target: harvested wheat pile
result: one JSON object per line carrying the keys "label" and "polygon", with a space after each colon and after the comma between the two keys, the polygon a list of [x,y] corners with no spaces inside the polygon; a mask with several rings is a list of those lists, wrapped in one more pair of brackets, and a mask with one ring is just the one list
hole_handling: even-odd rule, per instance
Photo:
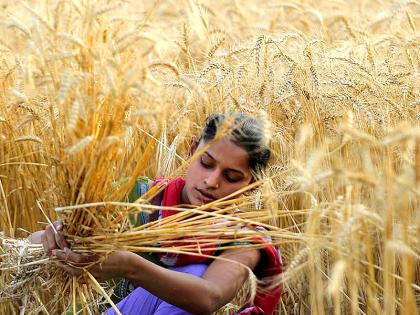
{"label": "harvested wheat pile", "polygon": [[[420,4],[415,1],[271,1],[34,1],[1,1],[0,48],[0,218],[1,244],[0,314],[61,313],[82,304],[84,312],[97,312],[105,292],[93,278],[87,285],[81,285],[63,273],[38,245],[30,245],[24,240],[30,232],[42,229],[59,216],[66,220],[66,234],[74,249],[83,252],[109,253],[115,250],[146,251],[156,250],[155,244],[169,242],[182,234],[212,242],[253,237],[253,230],[233,235],[228,225],[264,224],[275,243],[280,244],[286,271],[276,282],[284,284],[285,292],[279,308],[279,314],[418,314],[420,303],[420,111]],[[145,234],[128,223],[128,214],[140,211],[154,211],[146,197],[134,204],[122,202],[138,176],[169,176],[182,174],[189,163],[185,161],[190,136],[196,134],[208,114],[221,111],[246,112],[263,119],[272,142],[274,156],[265,178],[251,187],[253,194],[194,209],[182,209],[177,222],[169,221]],[[247,208],[247,212],[233,219],[227,212],[234,207]],[[215,230],[207,223],[211,221],[230,223]],[[192,250],[183,246],[172,248],[178,252]],[[128,182],[116,186],[115,181],[128,177]],[[187,217],[194,219],[189,225],[181,221]]]}

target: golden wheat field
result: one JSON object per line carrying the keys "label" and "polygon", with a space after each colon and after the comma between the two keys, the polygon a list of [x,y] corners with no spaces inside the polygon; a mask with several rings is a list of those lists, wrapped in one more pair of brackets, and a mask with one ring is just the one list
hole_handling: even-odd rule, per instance
{"label": "golden wheat field", "polygon": [[[134,211],[154,211],[145,204],[129,204],[121,202],[139,175],[148,177],[182,175],[188,163],[186,159],[191,136],[197,134],[209,113],[230,111],[247,113],[263,119],[274,151],[268,170],[251,194],[235,200],[236,204],[250,210],[237,220],[248,222],[258,221],[271,227],[271,236],[281,249],[285,271],[276,281],[285,287],[277,314],[419,314],[420,296],[420,2],[384,0],[281,1],[269,0],[144,0],[46,0],[6,1],[0,3],[0,276],[0,314],[96,314],[100,303],[109,297],[93,277],[87,285],[81,285],[65,274],[43,253],[42,246],[28,244],[24,239],[32,232],[45,228],[49,221],[63,217],[67,224],[65,232],[74,249],[83,252],[109,253],[119,249],[148,252],[154,243],[173,238],[183,232],[209,237],[208,221],[224,220],[223,213],[207,211],[205,206],[183,212],[199,214],[195,226],[188,227],[170,222],[147,235],[127,225],[127,216]],[[120,177],[130,179],[115,190],[113,182]]]}

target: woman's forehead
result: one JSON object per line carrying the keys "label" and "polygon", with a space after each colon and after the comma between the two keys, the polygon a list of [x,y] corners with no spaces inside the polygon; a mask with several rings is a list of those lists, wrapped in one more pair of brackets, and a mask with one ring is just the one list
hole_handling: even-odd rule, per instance
{"label": "woman's forehead", "polygon": [[[217,162],[222,164],[228,168],[239,169],[243,171],[249,171],[249,157],[248,153],[245,149],[240,146],[236,144],[228,137],[223,137],[210,145],[205,151],[212,158]],[[208,144],[203,142],[204,143],[200,143],[199,148],[203,147]]]}

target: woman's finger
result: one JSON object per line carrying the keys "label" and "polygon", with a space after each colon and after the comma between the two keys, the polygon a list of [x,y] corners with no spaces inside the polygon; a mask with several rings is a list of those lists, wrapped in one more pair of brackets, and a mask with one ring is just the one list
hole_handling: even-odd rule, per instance
{"label": "woman's finger", "polygon": [[44,239],[45,243],[44,249],[46,249],[47,254],[50,255],[51,255],[51,251],[56,248],[58,248],[58,245],[56,244],[55,237],[55,232],[51,226],[47,226],[45,229],[44,235]]}
{"label": "woman's finger", "polygon": [[60,248],[63,249],[66,247],[70,247],[66,240],[65,240],[64,236],[62,232],[64,226],[62,220],[58,220],[53,222],[54,228],[53,230],[51,226],[46,227],[46,231],[48,227],[49,234],[48,234],[52,239],[52,234],[54,237],[54,244],[51,244],[53,240],[50,240],[49,246],[53,245],[54,247],[50,249]]}
{"label": "woman's finger", "polygon": [[56,232],[58,233],[54,233],[55,241],[55,242],[58,246],[59,247],[64,250],[64,248],[68,248],[70,247],[66,240],[65,239],[63,233],[60,231]]}
{"label": "woman's finger", "polygon": [[86,256],[78,254],[72,251],[67,247],[65,247],[64,250],[56,249],[52,251],[52,254],[58,258],[60,260],[67,263],[67,264],[80,265],[86,265],[86,264],[94,262],[94,256]]}
{"label": "woman's finger", "polygon": [[72,251],[67,247],[64,248],[64,253],[66,257],[66,261],[71,262],[78,264],[84,263],[87,262],[87,257],[76,253]]}
{"label": "woman's finger", "polygon": [[56,230],[58,231],[62,231],[64,226],[63,221],[64,220],[56,220],[58,221],[54,221],[53,224]]}
{"label": "woman's finger", "polygon": [[66,271],[66,272],[72,276],[76,277],[80,277],[83,276],[83,270],[81,269],[75,268],[68,265],[59,261],[57,261],[56,264],[61,268]]}
{"label": "woman's finger", "polygon": [[56,250],[52,250],[52,256],[54,256],[58,259],[59,263],[60,261],[64,262],[66,261],[66,257],[64,251],[55,249]]}
{"label": "woman's finger", "polygon": [[43,247],[44,251],[44,252],[48,254],[48,245],[45,233],[45,232],[44,230],[41,236],[41,243]]}
{"label": "woman's finger", "polygon": [[74,253],[70,250],[68,248],[64,248],[64,250],[56,249],[52,250],[52,255],[57,257],[58,260],[67,264],[78,264],[82,262],[82,257],[80,257],[81,255]]}

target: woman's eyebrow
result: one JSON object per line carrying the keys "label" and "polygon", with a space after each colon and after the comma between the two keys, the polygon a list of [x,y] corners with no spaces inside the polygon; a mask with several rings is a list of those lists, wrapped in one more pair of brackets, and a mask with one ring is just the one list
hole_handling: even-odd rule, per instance
{"label": "woman's eyebrow", "polygon": [[[245,176],[245,175],[241,170],[229,168],[226,170],[230,171],[234,171],[233,172],[239,173],[243,176]],[[203,153],[203,155],[205,154],[209,156],[212,159],[217,162],[217,161],[211,154],[206,151],[206,152]]]}
{"label": "woman's eyebrow", "polygon": [[205,153],[207,155],[212,159],[216,161],[217,161],[211,154],[206,151],[202,154],[204,155]]}

